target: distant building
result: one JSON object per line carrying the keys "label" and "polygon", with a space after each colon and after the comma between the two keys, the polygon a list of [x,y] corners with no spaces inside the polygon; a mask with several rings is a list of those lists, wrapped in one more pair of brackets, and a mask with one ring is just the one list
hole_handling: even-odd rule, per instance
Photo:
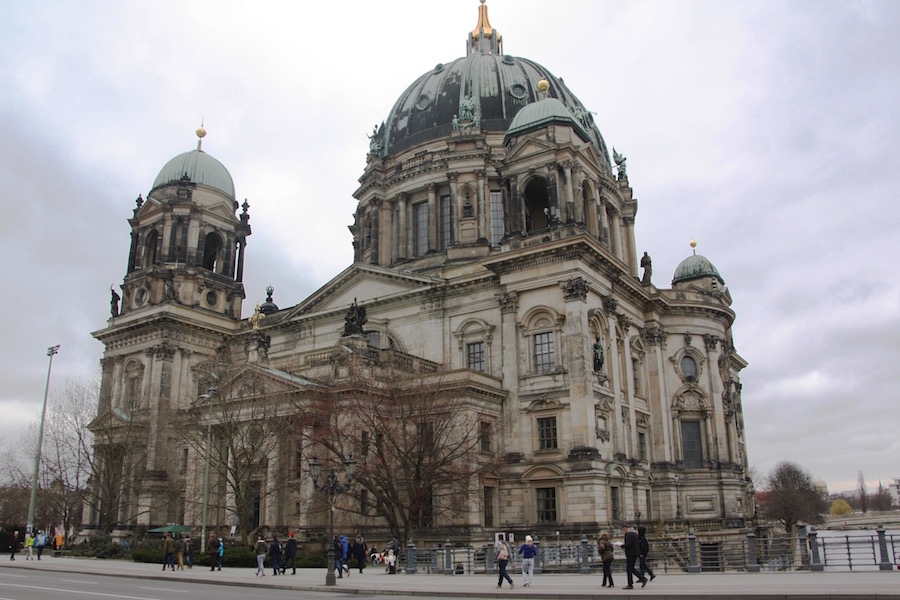
{"label": "distant building", "polygon": [[[627,521],[673,521],[739,527],[754,513],[742,409],[740,371],[748,365],[735,349],[731,293],[713,262],[693,251],[678,265],[668,288],[654,284],[650,256],[640,259],[634,233],[638,204],[627,174],[625,156],[610,152],[588,109],[557,76],[532,60],[503,53],[502,39],[481,5],[477,25],[467,36],[467,55],[435,66],[404,90],[385,120],[371,134],[370,149],[355,197],[358,202],[353,225],[354,262],[308,298],[282,309],[271,294],[252,318],[242,319],[244,255],[250,233],[248,202],[239,207],[231,174],[199,146],[168,161],[130,217],[131,241],[121,295],[106,326],[93,334],[104,346],[100,411],[93,425],[100,456],[92,482],[103,502],[85,513],[86,531],[114,521],[117,529],[171,523],[200,524],[204,449],[189,443],[170,415],[191,410],[204,421],[208,378],[201,365],[221,354],[267,380],[269,388],[302,403],[314,385],[328,390],[342,381],[341,353],[357,353],[374,367],[399,358],[428,372],[441,369],[471,398],[469,405],[489,437],[483,450],[504,464],[500,475],[470,482],[464,515],[451,519],[436,511],[431,534],[479,537],[498,528],[516,527],[547,535],[556,530],[593,531]],[[258,462],[249,503],[249,527],[321,528],[328,514],[308,510],[314,492],[301,461],[319,450],[296,451],[287,437]],[[230,527],[238,502],[214,476],[210,525]],[[337,511],[335,518],[357,529],[384,527],[375,507],[353,514]],[[628,81],[597,71],[610,79],[610,94]],[[345,435],[365,437],[365,430],[350,430]],[[315,225],[313,215],[298,230]],[[360,308],[365,318],[350,318]]]}

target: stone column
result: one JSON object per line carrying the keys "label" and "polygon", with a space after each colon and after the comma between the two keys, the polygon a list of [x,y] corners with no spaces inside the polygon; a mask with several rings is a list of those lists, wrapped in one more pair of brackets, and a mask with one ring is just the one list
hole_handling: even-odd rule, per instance
{"label": "stone column", "polygon": [[394,245],[393,233],[394,229],[393,222],[393,213],[391,203],[383,200],[380,205],[380,209],[379,228],[380,232],[379,249],[379,264],[386,266],[392,264],[392,249]]}
{"label": "stone column", "polygon": [[634,215],[622,217],[625,228],[627,248],[624,249],[623,258],[630,268],[631,275],[636,277],[639,275],[634,233]]}
{"label": "stone column", "polygon": [[586,216],[583,185],[584,177],[583,169],[579,163],[574,166],[574,183],[573,198],[577,190],[578,196],[574,200],[574,218],[576,222],[587,225]]}
{"label": "stone column", "polygon": [[438,247],[438,218],[439,210],[436,193],[437,189],[436,184],[432,182],[427,185],[428,205],[428,237],[428,246],[429,250],[436,250]]}
{"label": "stone column", "polygon": [[398,259],[405,259],[411,255],[409,245],[411,236],[408,235],[408,213],[408,196],[404,193],[398,194],[399,216],[399,224],[398,222],[399,232]]}
{"label": "stone column", "polygon": [[574,197],[573,188],[572,165],[571,161],[566,161],[563,166],[565,179],[565,209],[564,222],[569,223],[574,221]]}
{"label": "stone column", "polygon": [[614,401],[613,411],[611,417],[610,429],[613,437],[611,446],[614,452],[621,452],[623,448],[623,433],[621,424],[622,392],[622,375],[620,371],[621,362],[619,358],[617,326],[618,322],[618,316],[615,311],[617,306],[617,301],[611,297],[603,297],[603,307],[609,323],[609,354],[608,358],[609,364],[608,372],[610,380],[610,389],[613,393]]}
{"label": "stone column", "polygon": [[707,357],[707,366],[706,364],[708,386],[713,412],[713,421],[711,427],[713,431],[713,441],[714,453],[709,457],[718,462],[729,455],[727,444],[725,413],[722,398],[724,389],[722,385],[720,373],[718,366],[718,355],[719,338],[713,335],[708,334],[703,336]]}
{"label": "stone column", "polygon": [[604,244],[608,249],[612,249],[611,242],[611,228],[607,204],[603,199],[598,188],[597,196],[598,210],[600,214],[601,224],[604,231]]}
{"label": "stone column", "polygon": [[574,277],[560,285],[565,303],[565,322],[563,328],[565,339],[565,348],[560,348],[559,362],[567,364],[569,369],[570,427],[574,444],[584,446],[596,446],[593,434],[595,427],[595,414],[591,380],[593,359],[587,316],[586,302],[589,289],[587,282],[582,277]]}
{"label": "stone column", "polygon": [[477,204],[476,208],[477,224],[477,239],[490,240],[490,235],[487,226],[487,220],[486,215],[489,209],[487,205],[489,195],[486,189],[486,173],[485,169],[480,169],[475,172],[477,180]]}
{"label": "stone column", "polygon": [[[512,424],[518,415],[517,381],[519,365],[518,354],[519,342],[518,344],[519,334],[517,321],[518,301],[518,294],[514,292],[502,292],[496,295],[500,309],[501,319],[501,369],[503,388],[511,391],[507,403],[504,417],[506,430],[513,431]],[[510,452],[523,451],[521,439],[514,439],[509,440],[513,447],[509,448]]]}
{"label": "stone column", "polygon": [[610,248],[612,253],[619,259],[624,261],[625,253],[623,252],[620,220],[618,209],[613,208],[613,212],[610,218]]}
{"label": "stone column", "polygon": [[462,208],[462,204],[457,193],[458,173],[456,172],[451,172],[447,174],[447,176],[450,183],[450,199],[451,204],[454,208],[455,214],[455,218],[453,224],[453,234],[455,241],[460,239],[459,219],[463,213]]}

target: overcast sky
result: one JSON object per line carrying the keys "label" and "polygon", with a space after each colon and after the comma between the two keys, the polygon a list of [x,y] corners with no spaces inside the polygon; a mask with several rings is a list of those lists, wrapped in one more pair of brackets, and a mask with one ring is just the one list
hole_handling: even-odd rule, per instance
{"label": "overcast sky", "polygon": [[[504,52],[536,60],[558,75],[591,111],[608,144],[627,156],[629,178],[640,205],[635,226],[638,250],[653,256],[655,285],[668,288],[676,265],[690,253],[689,239],[716,265],[734,297],[736,349],[751,365],[741,374],[749,460],[758,475],[767,475],[778,460],[792,459],[836,491],[853,489],[861,469],[871,487],[900,475],[900,143],[900,2],[741,2],[489,0],[490,22],[504,37]],[[364,167],[371,127],[385,119],[395,100],[417,76],[464,54],[467,33],[477,24],[476,0],[355,2],[98,1],[66,2],[0,0],[0,249],[3,289],[0,295],[0,440],[14,446],[19,429],[38,418],[47,374],[47,346],[62,344],[53,364],[51,395],[69,378],[96,373],[104,347],[89,334],[104,327],[109,316],[109,285],[122,283],[129,249],[129,218],[138,194],[146,195],[167,160],[196,146],[195,130],[205,118],[204,150],[221,161],[233,176],[239,202],[248,198],[253,232],[246,252],[244,317],[273,284],[278,306],[295,305],[351,263],[352,194]]]}

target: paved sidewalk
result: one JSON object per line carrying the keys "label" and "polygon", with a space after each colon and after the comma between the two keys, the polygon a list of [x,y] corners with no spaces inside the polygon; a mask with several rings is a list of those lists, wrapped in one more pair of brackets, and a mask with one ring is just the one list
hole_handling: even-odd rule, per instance
{"label": "paved sidewalk", "polygon": [[601,588],[601,574],[535,575],[534,587],[523,587],[521,574],[514,573],[515,589],[496,589],[496,575],[388,575],[380,568],[366,569],[363,575],[354,570],[350,576],[338,579],[335,587],[325,587],[325,569],[299,569],[296,575],[273,576],[270,569],[265,578],[256,578],[254,568],[227,568],[212,573],[206,566],[174,572],[160,570],[162,565],[77,558],[46,557],[41,562],[33,561],[0,559],[0,568],[21,570],[34,569],[72,573],[86,573],[158,580],[176,580],[260,588],[274,588],[376,595],[445,596],[483,598],[507,597],[519,595],[545,599],[630,598],[637,596],[651,596],[655,598],[694,598],[702,600],[740,600],[746,598],[818,599],[823,598],[883,599],[900,598],[900,571],[834,572],[658,574],[655,580],[642,590],[638,584],[634,590],[623,590],[626,580],[624,574],[616,574],[616,589]]}

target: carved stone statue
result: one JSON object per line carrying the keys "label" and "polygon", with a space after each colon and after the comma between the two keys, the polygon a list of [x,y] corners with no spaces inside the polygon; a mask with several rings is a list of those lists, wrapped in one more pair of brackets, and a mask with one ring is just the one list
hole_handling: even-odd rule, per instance
{"label": "carved stone statue", "polygon": [[642,258],[641,257],[640,266],[644,269],[643,276],[641,282],[642,286],[647,286],[651,284],[652,268],[652,260],[648,253],[645,251]]}
{"label": "carved stone statue", "polygon": [[345,324],[343,336],[359,335],[363,335],[364,331],[364,326],[367,321],[365,307],[359,307],[355,297],[353,303],[349,309],[345,318]]}
{"label": "carved stone statue", "polygon": [[595,372],[603,370],[604,360],[604,352],[600,337],[599,336],[595,338],[595,342],[593,345],[593,369]]}
{"label": "carved stone statue", "polygon": [[452,129],[457,132],[460,128],[460,124],[458,116],[455,113],[452,119]]}
{"label": "carved stone statue", "polygon": [[617,166],[618,178],[620,179],[627,178],[626,163],[627,158],[624,155],[620,154],[613,147],[613,155],[614,161]]}
{"label": "carved stone statue", "polygon": [[474,99],[470,96],[464,96],[460,103],[459,119],[462,121],[472,121],[475,115],[475,108],[476,108]]}
{"label": "carved stone statue", "polygon": [[367,135],[370,141],[370,154],[378,154],[382,147],[381,137],[377,124],[373,127],[373,131],[371,135]]}
{"label": "carved stone statue", "polygon": [[110,288],[111,296],[110,306],[111,310],[111,316],[116,318],[119,314],[119,302],[121,298],[114,289],[112,285]]}

